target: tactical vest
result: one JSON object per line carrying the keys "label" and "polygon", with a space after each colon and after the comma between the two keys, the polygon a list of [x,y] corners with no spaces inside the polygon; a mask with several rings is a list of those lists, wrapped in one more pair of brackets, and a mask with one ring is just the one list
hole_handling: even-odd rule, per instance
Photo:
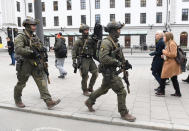
{"label": "tactical vest", "polygon": [[92,57],[94,54],[94,48],[93,45],[94,47],[92,40],[93,39],[88,39],[84,40],[80,38],[79,39],[79,55],[84,56],[88,56]]}

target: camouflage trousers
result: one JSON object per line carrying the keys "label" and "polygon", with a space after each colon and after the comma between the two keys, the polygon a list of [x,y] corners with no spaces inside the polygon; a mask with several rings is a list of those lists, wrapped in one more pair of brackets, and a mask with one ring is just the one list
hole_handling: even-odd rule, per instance
{"label": "camouflage trousers", "polygon": [[103,78],[101,87],[96,90],[93,92],[92,92],[87,101],[88,101],[89,104],[94,105],[97,98],[107,93],[109,89],[112,89],[117,95],[118,108],[118,112],[122,115],[124,115],[128,113],[128,111],[126,107],[126,89],[125,91],[124,86],[120,77],[116,75],[112,76],[113,77],[109,80],[108,81],[104,75],[103,74]]}
{"label": "camouflage trousers", "polygon": [[39,71],[36,66],[31,65],[28,61],[24,61],[19,71],[17,71],[17,77],[18,81],[14,89],[14,96],[15,102],[23,101],[21,100],[22,92],[23,90],[26,85],[26,83],[28,80],[30,76],[32,76],[34,80],[37,85],[42,99],[45,101],[51,100],[51,95],[49,93],[47,86],[47,77],[44,71]]}
{"label": "camouflage trousers", "polygon": [[[98,76],[98,72],[97,67],[95,63],[92,58],[83,58],[82,61],[80,69],[80,74],[82,78],[81,84],[82,88],[83,91],[87,91],[88,89],[89,87],[89,89],[93,89],[93,87],[95,83]],[[89,77],[88,73],[89,71],[92,75],[89,83],[89,85],[87,89],[87,85],[88,77]]]}

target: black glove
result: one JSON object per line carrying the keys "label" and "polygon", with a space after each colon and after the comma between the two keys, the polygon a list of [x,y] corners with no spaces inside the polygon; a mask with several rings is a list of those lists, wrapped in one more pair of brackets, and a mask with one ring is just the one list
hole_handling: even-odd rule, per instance
{"label": "black glove", "polygon": [[33,53],[31,54],[32,58],[36,59],[37,58],[41,58],[40,53],[36,52],[38,51],[33,50]]}
{"label": "black glove", "polygon": [[112,65],[115,67],[121,67],[122,65],[123,64],[119,61],[116,62]]}
{"label": "black glove", "polygon": [[77,63],[74,63],[72,64],[73,68],[77,68]]}
{"label": "black glove", "polygon": [[124,66],[123,67],[125,70],[132,69],[132,66],[128,61],[127,59],[124,63]]}
{"label": "black glove", "polygon": [[154,52],[149,53],[150,56],[154,56],[155,55]]}

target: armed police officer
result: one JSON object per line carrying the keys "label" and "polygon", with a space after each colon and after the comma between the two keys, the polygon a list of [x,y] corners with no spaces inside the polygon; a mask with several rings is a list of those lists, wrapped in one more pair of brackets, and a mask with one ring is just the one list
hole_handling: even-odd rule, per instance
{"label": "armed police officer", "polygon": [[32,18],[28,18],[23,21],[23,25],[25,28],[22,33],[17,36],[15,40],[15,50],[18,61],[16,65],[17,75],[18,82],[17,83],[14,89],[14,97],[15,103],[17,107],[24,108],[25,106],[22,101],[21,97],[22,95],[22,91],[26,85],[26,81],[27,82],[29,77],[32,76],[34,80],[38,87],[41,97],[44,101],[49,109],[50,109],[56,105],[59,104],[60,100],[54,101],[52,99],[47,87],[47,77],[48,73],[47,66],[48,57],[46,51],[46,50],[40,40],[34,33],[36,29],[36,25],[38,24],[38,21]]}
{"label": "armed police officer", "polygon": [[[93,87],[95,83],[98,76],[97,66],[96,65],[93,59],[94,58],[96,58],[96,45],[95,41],[91,38],[89,38],[89,26],[84,24],[83,23],[80,27],[79,32],[82,33],[82,36],[78,38],[79,39],[75,41],[72,51],[73,66],[76,73],[77,68],[81,69],[80,70],[80,72],[82,79],[81,84],[83,92],[83,95],[88,96],[89,96],[89,92],[93,92]],[[87,86],[87,82],[89,75],[88,77],[88,73],[89,71],[92,75],[89,84],[88,89]]]}
{"label": "armed police officer", "polygon": [[[95,103],[96,99],[102,95],[107,93],[109,89],[112,89],[117,95],[118,106],[118,110],[120,114],[122,119],[132,122],[134,122],[136,118],[134,116],[130,115],[128,110],[126,107],[126,100],[125,102],[126,96],[126,91],[123,84],[121,79],[118,75],[117,71],[116,70],[117,67],[121,67],[124,69],[122,70],[127,70],[133,66],[124,58],[123,53],[120,48],[120,50],[119,51],[120,46],[118,43],[118,39],[120,35],[120,31],[123,26],[123,24],[116,22],[110,22],[105,28],[105,32],[109,32],[109,36],[102,40],[102,41],[99,53],[99,62],[100,60],[99,72],[101,72],[103,76],[102,84],[100,88],[91,93],[91,94],[85,103],[85,104],[91,112],[96,111],[92,108]],[[115,52],[114,53],[115,50],[119,50]]]}

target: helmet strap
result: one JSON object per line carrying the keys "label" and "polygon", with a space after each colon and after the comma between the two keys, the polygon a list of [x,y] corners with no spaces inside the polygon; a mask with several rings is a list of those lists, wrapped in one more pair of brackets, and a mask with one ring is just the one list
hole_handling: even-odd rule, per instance
{"label": "helmet strap", "polygon": [[31,26],[30,25],[26,25],[25,28],[25,29],[28,33],[32,35],[33,33],[32,29],[31,31]]}
{"label": "helmet strap", "polygon": [[113,30],[115,29],[111,30],[109,34],[111,37],[115,42],[118,42],[118,39],[120,35],[121,34],[116,31],[118,30]]}

